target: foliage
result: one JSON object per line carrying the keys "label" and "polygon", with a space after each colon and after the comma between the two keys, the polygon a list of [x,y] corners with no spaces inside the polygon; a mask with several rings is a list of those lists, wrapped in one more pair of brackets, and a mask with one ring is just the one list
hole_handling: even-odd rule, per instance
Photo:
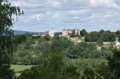
{"label": "foliage", "polygon": [[92,33],[88,33],[85,37],[85,41],[88,42],[97,42],[100,38],[100,33],[98,32],[90,32]]}
{"label": "foliage", "polygon": [[47,41],[45,38],[45,37],[38,38],[26,37],[26,41],[21,44],[17,47],[17,52],[16,50],[13,56],[15,57],[13,57],[13,61],[11,62],[12,64],[27,65],[32,65],[30,64],[34,65],[38,64],[39,60],[39,59],[42,55],[42,53],[46,51],[51,47],[50,42],[51,41]]}
{"label": "foliage", "polygon": [[[101,48],[103,49],[100,51],[96,50],[96,44],[94,43],[88,43],[90,44],[82,42],[80,43],[79,43],[71,49],[69,49],[65,52],[67,52],[67,56],[70,58],[71,58],[75,59],[80,57],[81,58],[105,58],[112,55],[111,51],[109,51],[105,48]],[[106,53],[106,51],[107,51],[107,52]]]}
{"label": "foliage", "polygon": [[70,48],[70,49],[74,46],[74,42],[72,42],[72,41],[65,38],[60,38],[62,39],[54,40],[52,43],[52,49],[56,50],[57,48],[57,52],[58,51],[60,52],[65,51],[65,49]]}
{"label": "foliage", "polygon": [[116,37],[116,34],[112,32],[108,31],[101,30],[100,32],[94,32],[88,33],[85,37],[85,41],[88,42],[95,42],[99,41],[106,42],[110,41],[111,42],[115,41]]}
{"label": "foliage", "polygon": [[84,75],[83,74],[82,79],[95,79],[95,72],[90,68],[86,68],[83,73]]}
{"label": "foliage", "polygon": [[88,32],[84,29],[80,31],[80,34],[83,36],[85,36],[87,33]]}
{"label": "foliage", "polygon": [[104,31],[106,32],[103,32],[101,36],[101,40],[106,41],[104,42],[111,41],[115,41],[116,37],[117,36],[113,33],[109,31]]}
{"label": "foliage", "polygon": [[9,0],[0,0],[0,79],[12,79],[13,75],[14,75],[14,71],[9,69],[10,67],[10,63],[12,56],[12,54],[14,50],[12,39],[13,31],[9,28],[11,28],[13,24],[13,20],[14,20],[16,19],[12,17],[13,15],[18,16],[22,14],[22,13],[19,7],[12,6],[8,1]]}
{"label": "foliage", "polygon": [[[63,57],[60,53],[56,53],[52,54],[48,53],[44,55],[43,56],[40,61],[40,64],[38,66],[34,67],[33,66],[30,70],[28,69],[22,72],[20,77],[17,79],[74,79],[72,78],[77,79],[79,78],[79,74],[76,70],[77,68],[73,66],[69,67],[65,67],[63,61]],[[73,71],[75,72],[71,72],[71,70]]]}
{"label": "foliage", "polygon": [[109,66],[107,64],[103,63],[102,64],[98,66],[96,70],[100,76],[98,77],[108,79],[109,71]]}
{"label": "foliage", "polygon": [[114,52],[113,56],[111,56],[107,58],[108,62],[107,66],[106,64],[101,64],[97,69],[97,73],[98,71],[99,75],[106,79],[119,79],[120,77],[120,72],[119,74],[120,70],[120,66],[119,68],[120,64],[120,51],[119,51],[115,49],[115,50],[112,51]]}
{"label": "foliage", "polygon": [[62,32],[59,32],[55,34],[54,39],[59,39],[60,38],[59,35],[62,35]]}

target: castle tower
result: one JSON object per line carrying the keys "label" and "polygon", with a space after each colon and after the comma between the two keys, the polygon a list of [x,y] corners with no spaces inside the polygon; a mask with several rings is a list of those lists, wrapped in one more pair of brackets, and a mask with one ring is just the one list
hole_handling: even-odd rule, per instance
{"label": "castle tower", "polygon": [[54,37],[54,29],[52,28],[49,32],[49,36],[52,37]]}
{"label": "castle tower", "polygon": [[80,35],[80,30],[78,28],[78,35]]}

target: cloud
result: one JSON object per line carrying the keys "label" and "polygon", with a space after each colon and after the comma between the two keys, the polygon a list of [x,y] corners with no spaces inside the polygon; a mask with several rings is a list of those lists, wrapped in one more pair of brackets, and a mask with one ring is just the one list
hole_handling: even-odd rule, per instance
{"label": "cloud", "polygon": [[71,10],[67,12],[70,14],[75,15],[83,14],[88,12],[88,10]]}
{"label": "cloud", "polygon": [[12,4],[12,5],[22,7],[38,7],[40,5],[36,3],[33,4],[29,2],[26,2],[22,0],[20,1],[14,1]]}
{"label": "cloud", "polygon": [[[20,26],[18,25],[23,24],[23,26],[43,26],[44,24],[44,28],[46,25],[46,30],[48,26],[54,28],[54,27],[59,30],[58,27],[61,28],[61,26],[64,28],[73,28],[78,26],[80,28],[84,26],[87,26],[84,28],[88,29],[89,26],[91,26],[90,30],[91,28],[92,30],[92,26],[97,26],[93,28],[97,29],[99,25],[104,26],[109,25],[110,27],[110,23],[112,25],[111,27],[114,25],[120,26],[120,22],[119,24],[120,18],[120,0],[11,0],[12,4],[12,5],[17,6],[24,10],[25,15],[20,17],[24,18],[15,26]],[[42,27],[38,28],[41,29],[41,28]],[[30,29],[29,27],[28,29]]]}
{"label": "cloud", "polygon": [[120,6],[115,3],[114,0],[90,0],[90,4],[95,7],[99,7],[98,6],[102,7],[102,6],[114,8],[120,8]]}
{"label": "cloud", "polygon": [[30,18],[32,19],[39,20],[37,21],[42,20],[40,19],[44,17],[44,15],[42,14],[37,14],[35,15],[34,15]]}
{"label": "cloud", "polygon": [[80,19],[80,17],[71,17],[74,19]]}
{"label": "cloud", "polygon": [[54,19],[58,19],[60,17],[60,13],[55,13],[53,17]]}
{"label": "cloud", "polygon": [[51,5],[52,6],[57,8],[61,7],[61,3],[59,1],[49,0],[49,2]]}

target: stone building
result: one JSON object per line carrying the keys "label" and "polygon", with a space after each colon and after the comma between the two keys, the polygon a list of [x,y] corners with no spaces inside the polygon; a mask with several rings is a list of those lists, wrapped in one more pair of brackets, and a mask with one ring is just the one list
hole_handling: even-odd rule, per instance
{"label": "stone building", "polygon": [[44,32],[44,34],[42,36],[50,35],[48,36],[53,37],[54,37],[54,29],[52,29],[49,31]]}
{"label": "stone building", "polygon": [[74,30],[70,29],[63,29],[62,34],[62,36],[69,36],[69,34],[73,34],[72,33],[76,35],[80,35],[80,30],[78,29],[72,29]]}
{"label": "stone building", "polygon": [[69,36],[67,35],[72,34],[72,30],[70,29],[63,29],[62,34],[64,36]]}
{"label": "stone building", "polygon": [[78,29],[74,29],[73,31],[75,34],[76,35],[80,35],[80,30]]}
{"label": "stone building", "polygon": [[118,37],[116,37],[115,45],[118,49],[120,46],[120,42],[118,41]]}
{"label": "stone building", "polygon": [[41,34],[37,33],[33,33],[32,36],[34,37],[41,36]]}
{"label": "stone building", "polygon": [[52,37],[54,37],[54,29],[51,29],[49,32],[49,36]]}

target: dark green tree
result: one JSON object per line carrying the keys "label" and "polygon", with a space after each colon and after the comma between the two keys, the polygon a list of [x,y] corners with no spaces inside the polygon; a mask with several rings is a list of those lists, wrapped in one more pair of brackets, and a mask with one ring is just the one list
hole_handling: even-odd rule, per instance
{"label": "dark green tree", "polygon": [[119,37],[120,33],[120,30],[118,30],[117,32],[116,30],[116,35],[118,35]]}
{"label": "dark green tree", "polygon": [[103,45],[103,41],[102,40],[98,40],[97,43],[100,47],[101,46]]}
{"label": "dark green tree", "polygon": [[115,33],[113,33],[109,31],[104,31],[101,36],[101,40],[106,42],[111,41],[115,41],[116,37]]}
{"label": "dark green tree", "polygon": [[45,54],[44,54],[42,58],[41,57],[40,62],[38,66],[34,67],[33,67],[30,69],[23,71],[18,79],[79,79],[79,75],[80,75],[77,71],[76,72],[77,68],[73,66],[66,67],[64,63],[63,62],[63,55],[60,53],[47,53]]}
{"label": "dark green tree", "polygon": [[80,31],[80,34],[83,36],[85,36],[87,33],[88,32],[84,29]]}
{"label": "dark green tree", "polygon": [[113,51],[114,53],[112,57],[108,57],[107,59],[109,62],[108,63],[110,71],[109,70],[110,74],[110,77],[113,79],[120,79],[120,51],[114,50]]}
{"label": "dark green tree", "polygon": [[85,75],[81,78],[86,79],[95,79],[95,72],[90,68],[86,68],[83,73]]}
{"label": "dark green tree", "polygon": [[22,14],[22,12],[21,12],[19,7],[12,6],[8,1],[9,0],[0,0],[0,79],[12,79],[12,78],[14,74],[12,70],[10,70],[10,61],[12,57],[13,49],[13,44],[11,39],[13,32],[10,28],[13,24],[13,19],[15,19],[11,16],[15,14],[17,16]]}
{"label": "dark green tree", "polygon": [[100,33],[101,35],[104,31],[102,28],[100,31]]}
{"label": "dark green tree", "polygon": [[99,76],[99,78],[102,78],[100,79],[104,78],[105,79],[109,79],[109,77],[108,77],[110,72],[109,71],[109,66],[107,64],[103,63],[101,65],[100,64],[96,70],[98,72]]}
{"label": "dark green tree", "polygon": [[49,41],[50,40],[50,36],[47,34],[45,37],[46,41]]}
{"label": "dark green tree", "polygon": [[100,33],[95,31],[96,32],[92,32],[86,35],[85,37],[85,41],[88,42],[97,42],[100,38]]}
{"label": "dark green tree", "polygon": [[108,64],[101,64],[97,69],[97,71],[99,74],[101,76],[105,79],[120,79],[120,51],[119,51],[115,49],[114,51],[113,49],[113,54],[114,52],[113,56],[111,56],[107,58],[108,62]]}
{"label": "dark green tree", "polygon": [[55,34],[54,39],[59,39],[60,38],[59,35],[62,35],[62,32],[59,32]]}

